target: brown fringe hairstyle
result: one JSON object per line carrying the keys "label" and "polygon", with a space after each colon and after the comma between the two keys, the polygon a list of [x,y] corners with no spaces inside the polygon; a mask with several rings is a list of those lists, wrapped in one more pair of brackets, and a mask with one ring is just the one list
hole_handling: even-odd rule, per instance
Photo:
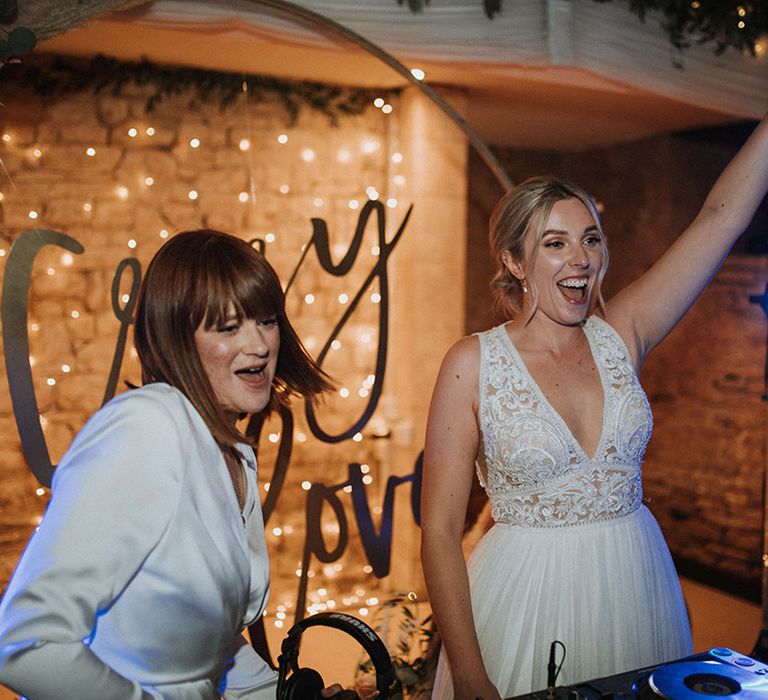
{"label": "brown fringe hairstyle", "polygon": [[[522,283],[503,264],[502,253],[506,250],[527,268],[534,264],[546,223],[552,208],[556,202],[573,198],[580,200],[591,214],[599,232],[604,263],[597,282],[597,307],[602,311],[604,307],[601,286],[609,261],[609,255],[599,215],[593,200],[583,189],[552,176],[541,176],[528,179],[508,191],[496,205],[490,219],[489,238],[491,253],[497,264],[497,269],[490,283],[496,294],[496,303],[500,311],[511,317],[517,316],[522,306]],[[531,280],[529,285],[533,300],[531,317],[538,304],[538,291]],[[529,236],[533,236],[532,256],[526,262],[524,247]]]}
{"label": "brown fringe hairstyle", "polygon": [[232,452],[236,443],[246,439],[226,418],[200,360],[194,338],[195,331],[204,322],[206,330],[224,322],[232,304],[238,320],[277,317],[280,334],[280,343],[275,376],[267,412],[287,404],[291,395],[299,395],[311,401],[333,386],[331,380],[306,351],[285,314],[285,297],[278,276],[266,258],[245,241],[218,231],[202,229],[178,233],[161,247],[150,263],[142,282],[137,303],[134,337],[141,368],[143,384],[164,382],[180,390],[196,408],[216,440],[225,452]]}

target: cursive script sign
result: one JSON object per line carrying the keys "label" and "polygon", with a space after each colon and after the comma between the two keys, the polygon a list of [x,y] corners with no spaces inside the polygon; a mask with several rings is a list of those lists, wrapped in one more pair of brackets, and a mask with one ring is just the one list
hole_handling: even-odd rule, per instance
{"label": "cursive script sign", "polygon": [[[335,562],[345,553],[349,539],[349,524],[346,511],[338,493],[343,490],[351,492],[352,513],[358,528],[364,552],[375,575],[382,579],[389,574],[392,550],[395,488],[408,483],[411,487],[411,508],[415,524],[419,522],[419,496],[421,484],[421,459],[420,455],[411,473],[405,476],[390,476],[386,484],[379,529],[375,526],[360,464],[349,463],[347,480],[334,484],[314,483],[307,493],[305,512],[305,533],[296,609],[296,621],[302,619],[306,608],[308,573],[312,558],[324,563]],[[84,252],[83,245],[62,232],[36,229],[25,231],[13,244],[6,264],[2,295],[2,326],[7,375],[15,418],[25,459],[39,483],[49,487],[54,469],[43,432],[33,384],[28,335],[28,301],[33,263],[40,250],[48,244],[79,254]],[[357,262],[366,229],[372,218],[376,226],[378,254],[373,265],[338,322],[330,333],[317,359],[321,367],[331,345],[340,334],[369,288],[376,283],[380,294],[375,379],[363,411],[342,430],[332,433],[323,427],[314,407],[305,401],[306,419],[312,434],[322,442],[339,444],[365,429],[381,398],[387,358],[389,312],[388,261],[404,232],[411,213],[410,207],[390,241],[385,236],[386,210],[379,201],[368,201],[361,210],[354,235],[345,254],[338,264],[333,264],[326,221],[312,218],[313,232],[285,288],[288,293],[309,253],[314,250],[322,270],[336,277],[347,275]],[[111,293],[113,311],[120,324],[103,400],[108,401],[115,393],[141,278],[140,264],[134,257],[120,261],[114,274]],[[280,437],[269,489],[262,505],[265,525],[272,515],[282,492],[290,466],[294,433],[294,418],[291,408],[281,408],[278,415],[281,424]],[[333,511],[339,533],[335,547],[328,548],[322,535],[321,518],[325,504]],[[265,421],[263,415],[253,415],[246,428],[246,433],[257,444]],[[128,297],[120,295],[124,275],[130,275]],[[256,238],[250,243],[264,250],[264,242]]]}

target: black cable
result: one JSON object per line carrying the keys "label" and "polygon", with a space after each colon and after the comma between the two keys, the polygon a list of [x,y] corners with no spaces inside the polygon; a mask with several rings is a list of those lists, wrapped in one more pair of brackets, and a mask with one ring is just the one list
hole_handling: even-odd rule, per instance
{"label": "black cable", "polygon": [[[557,639],[550,644],[549,661],[547,667],[547,699],[551,700],[555,698],[555,687],[557,679],[562,669],[566,654],[566,648],[564,644]],[[558,666],[556,665],[555,656],[557,645],[562,648],[562,657]]]}

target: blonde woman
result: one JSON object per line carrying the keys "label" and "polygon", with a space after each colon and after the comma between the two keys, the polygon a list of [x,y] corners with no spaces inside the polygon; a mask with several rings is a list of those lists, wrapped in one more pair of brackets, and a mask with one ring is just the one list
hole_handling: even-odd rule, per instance
{"label": "blonde woman", "polygon": [[[598,213],[584,190],[556,180],[536,177],[504,195],[491,218],[491,242],[499,267],[494,282],[511,320],[493,329],[461,340],[446,354],[434,391],[427,428],[422,499],[422,561],[430,599],[443,644],[433,698],[497,700],[545,688],[551,642],[561,640],[567,650],[560,682],[567,684],[665,662],[691,653],[689,625],[676,573],[659,528],[642,501],[641,466],[653,419],[637,375],[647,354],[670,332],[708,283],[752,217],[768,189],[768,121],[765,117],[714,185],[698,215],[667,252],[647,273],[603,305],[599,288],[609,260]],[[495,525],[478,544],[466,566],[462,555],[461,539],[469,491],[475,470],[490,499]]]}

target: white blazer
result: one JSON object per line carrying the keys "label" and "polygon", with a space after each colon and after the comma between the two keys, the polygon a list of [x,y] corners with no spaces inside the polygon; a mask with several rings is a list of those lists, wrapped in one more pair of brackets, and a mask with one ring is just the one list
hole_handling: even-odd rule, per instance
{"label": "white blazer", "polygon": [[222,454],[198,412],[180,391],[165,384],[152,384],[117,396],[94,415],[78,435],[54,473],[51,499],[45,517],[25,550],[0,605],[0,682],[36,700],[129,699],[209,700],[220,697],[274,698],[275,674],[239,634],[262,613],[268,597],[269,571],[253,450],[247,445],[238,446],[247,467],[247,500],[242,517]]}

